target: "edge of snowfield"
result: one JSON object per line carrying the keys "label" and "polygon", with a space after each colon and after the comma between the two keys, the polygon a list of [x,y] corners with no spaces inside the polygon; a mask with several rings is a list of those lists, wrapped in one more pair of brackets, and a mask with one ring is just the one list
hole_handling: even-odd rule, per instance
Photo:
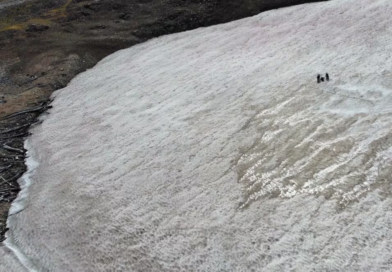
{"label": "edge of snowfield", "polygon": [[[360,0],[337,0],[330,2],[304,5],[266,12],[256,16],[230,23],[157,38],[109,56],[92,69],[78,76],[65,88],[56,92],[51,113],[27,141],[30,157],[29,170],[22,179],[22,192],[10,211],[7,243],[30,271],[355,271],[387,271],[391,266],[392,210],[389,181],[381,182],[390,176],[392,111],[392,63],[389,55],[392,50],[390,17],[392,6],[388,1]],[[331,72],[332,82],[315,84],[315,73]],[[5,268],[20,271],[19,265],[8,258]],[[353,202],[342,208],[336,203],[347,199]],[[283,197],[274,197],[278,187]],[[239,210],[242,202],[250,205]],[[29,177],[32,182],[26,195]]]}
{"label": "edge of snowfield", "polygon": [[[29,188],[32,184],[31,177],[39,166],[39,162],[35,158],[35,152],[33,147],[29,145],[29,141],[28,138],[25,142],[24,147],[27,151],[27,157],[26,161],[27,169],[26,173],[18,180],[21,190],[17,198],[12,204],[9,213],[9,218],[21,212],[28,207],[29,197]],[[20,263],[21,264],[14,264],[14,259],[6,260],[0,264],[0,271],[11,271],[12,268],[18,271],[24,271],[23,267],[31,272],[36,272],[37,270],[33,264],[19,248],[14,240],[12,236],[11,231],[6,233],[6,239],[4,243],[8,248],[16,256]],[[8,220],[7,225],[11,230],[13,226],[12,220]],[[3,252],[0,256],[6,258],[5,250],[0,247]],[[10,259],[9,255],[7,259]],[[16,267],[12,267],[13,264]]]}

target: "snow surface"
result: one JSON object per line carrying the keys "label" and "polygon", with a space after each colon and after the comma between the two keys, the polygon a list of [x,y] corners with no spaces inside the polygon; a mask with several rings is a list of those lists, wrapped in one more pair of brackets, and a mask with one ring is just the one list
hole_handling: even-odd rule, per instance
{"label": "snow surface", "polygon": [[4,246],[0,246],[0,271],[8,271],[6,272],[21,271],[26,272],[29,270],[26,270],[22,264],[18,262],[15,255],[11,253],[11,251]]}
{"label": "snow surface", "polygon": [[[390,182],[392,153],[392,27],[391,23],[392,3],[386,0],[337,0],[329,2],[305,5],[271,11],[235,22],[162,37],[118,52],[104,59],[94,68],[76,77],[69,86],[55,93],[54,107],[42,125],[36,127],[25,145],[29,148],[29,171],[23,182],[30,187],[13,207],[9,221],[10,232],[7,241],[31,271],[355,271],[390,271],[392,266],[392,203]],[[329,72],[332,81],[316,84],[316,74]]]}

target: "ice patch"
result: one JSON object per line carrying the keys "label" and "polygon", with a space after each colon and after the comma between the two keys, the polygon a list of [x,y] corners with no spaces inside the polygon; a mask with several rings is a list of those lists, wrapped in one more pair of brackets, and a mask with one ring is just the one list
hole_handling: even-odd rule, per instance
{"label": "ice patch", "polygon": [[[34,174],[35,170],[39,167],[39,162],[35,159],[35,155],[34,150],[30,144],[29,140],[25,140],[24,147],[27,151],[27,157],[26,161],[27,171],[18,181],[20,185],[21,189],[16,200],[12,204],[9,213],[9,217],[7,221],[8,227],[12,229],[14,226],[13,220],[13,216],[21,212],[28,207],[29,197],[29,187],[32,185],[31,178]],[[18,241],[14,239],[11,231],[6,232],[6,239],[4,243],[13,252],[24,267],[30,272],[34,272],[38,271],[33,264],[18,245]],[[19,267],[16,264],[15,267]]]}
{"label": "ice patch", "polygon": [[[386,77],[391,74],[392,64],[387,61],[392,50],[390,17],[392,2],[377,0],[337,0],[272,11],[235,22],[162,37],[113,54],[91,69],[75,78],[65,89],[56,92],[51,113],[42,125],[35,127],[29,141],[34,146],[39,164],[31,178],[29,207],[10,217],[11,236],[19,248],[40,271],[356,271],[390,271],[391,246],[386,242],[392,238],[392,206],[390,172],[392,138],[390,81]],[[316,84],[316,74],[329,72],[332,81]]]}

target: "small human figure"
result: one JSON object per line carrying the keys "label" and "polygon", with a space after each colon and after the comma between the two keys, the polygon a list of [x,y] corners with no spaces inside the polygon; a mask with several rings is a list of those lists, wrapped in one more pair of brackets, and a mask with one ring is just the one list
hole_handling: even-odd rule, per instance
{"label": "small human figure", "polygon": [[329,74],[327,72],[325,77],[326,79],[326,81],[329,81]]}
{"label": "small human figure", "polygon": [[317,76],[317,83],[320,83],[320,77],[321,77],[319,73]]}
{"label": "small human figure", "polygon": [[320,81],[321,79],[321,82],[324,82],[324,77],[321,77]]}

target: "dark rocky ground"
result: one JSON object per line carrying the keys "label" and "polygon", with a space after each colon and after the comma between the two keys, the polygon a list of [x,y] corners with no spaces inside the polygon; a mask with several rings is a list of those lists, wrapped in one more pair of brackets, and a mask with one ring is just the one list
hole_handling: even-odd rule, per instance
{"label": "dark rocky ground", "polygon": [[35,122],[37,117],[49,107],[47,102],[52,92],[65,86],[77,74],[93,66],[102,58],[120,49],[126,48],[154,37],[234,20],[253,15],[271,9],[310,2],[318,2],[323,0],[116,0],[28,0],[21,4],[2,7],[1,5],[12,0],[0,0],[0,169],[0,243],[3,239],[6,231],[5,224],[10,204],[20,191],[16,180],[25,172],[23,141],[28,134],[28,127]]}

